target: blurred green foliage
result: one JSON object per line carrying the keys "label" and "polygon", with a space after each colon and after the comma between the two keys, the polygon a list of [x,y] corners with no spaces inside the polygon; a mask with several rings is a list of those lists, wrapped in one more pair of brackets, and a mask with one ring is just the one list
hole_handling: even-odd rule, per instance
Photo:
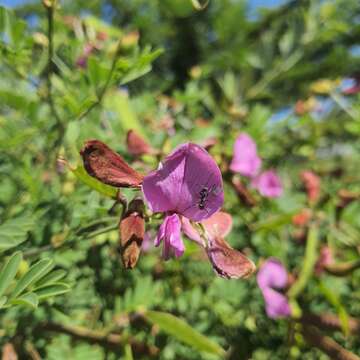
{"label": "blurred green foliage", "polygon": [[[1,345],[12,343],[19,358],[72,359],[217,359],[327,359],[326,355],[303,339],[302,325],[294,319],[306,312],[336,314],[342,325],[329,335],[344,348],[356,354],[360,353],[360,339],[351,334],[349,318],[360,318],[360,272],[353,269],[341,277],[326,273],[317,274],[313,270],[322,246],[329,246],[338,265],[358,260],[360,248],[359,157],[360,113],[359,94],[347,95],[341,90],[344,78],[359,78],[360,7],[358,0],[291,1],[271,10],[263,10],[256,19],[248,18],[246,1],[212,0],[208,3],[188,0],[147,1],[143,0],[61,1],[44,0],[20,6],[13,11],[0,7],[0,253],[2,266],[0,274]],[[270,256],[279,258],[297,279],[289,294],[296,316],[292,319],[270,320],[265,315],[264,302],[254,276],[247,280],[231,281],[217,278],[194,244],[187,242],[186,254],[180,259],[164,263],[157,248],[143,254],[133,272],[123,269],[118,251],[118,232],[119,208],[109,212],[116,194],[113,188],[102,185],[85,173],[78,153],[85,139],[96,138],[105,142],[144,173],[157,167],[157,159],[145,156],[139,162],[126,152],[125,136],[133,128],[164,154],[180,143],[214,137],[219,141],[211,151],[223,170],[225,160],[231,159],[234,140],[240,131],[248,132],[255,140],[266,168],[276,168],[286,189],[282,198],[274,200],[262,198],[248,187],[257,204],[251,208],[240,200],[230,185],[225,183],[225,208],[233,217],[234,227],[228,239],[233,246],[243,250],[257,265]],[[321,176],[321,198],[316,204],[309,204],[299,176],[302,171],[310,169]],[[297,228],[292,221],[295,214],[308,206],[313,212],[313,223],[306,242],[307,227]],[[343,190],[356,194],[355,200],[344,204]],[[155,221],[147,226],[155,235]],[[134,192],[126,190],[125,195],[130,199]]]}

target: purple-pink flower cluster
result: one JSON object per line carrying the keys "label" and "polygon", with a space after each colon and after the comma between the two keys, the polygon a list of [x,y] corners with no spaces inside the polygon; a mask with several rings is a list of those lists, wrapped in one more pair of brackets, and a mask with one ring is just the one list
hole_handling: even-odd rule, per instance
{"label": "purple-pink flower cluster", "polygon": [[251,186],[258,190],[262,196],[275,198],[281,196],[283,192],[282,182],[274,170],[269,170],[260,172],[262,161],[257,152],[257,148],[256,144],[250,136],[245,133],[241,133],[237,138],[234,145],[234,154],[230,166],[230,170],[238,173],[251,179]]}

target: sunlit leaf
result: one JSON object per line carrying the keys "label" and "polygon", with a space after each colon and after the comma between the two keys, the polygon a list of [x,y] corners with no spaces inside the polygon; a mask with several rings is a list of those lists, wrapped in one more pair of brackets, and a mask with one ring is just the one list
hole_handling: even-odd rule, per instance
{"label": "sunlit leaf", "polygon": [[322,280],[321,282],[320,280],[319,285],[320,290],[326,298],[335,309],[337,311],[341,324],[342,330],[346,336],[349,335],[350,331],[349,326],[349,317],[347,312],[345,308],[342,304],[337,294],[336,288],[329,289]]}
{"label": "sunlit leaf", "polygon": [[41,300],[55,296],[68,292],[70,289],[69,285],[68,285],[64,283],[57,283],[47,286],[45,286],[37,290],[35,290],[36,295],[38,296],[39,300]]}
{"label": "sunlit leaf", "polygon": [[207,0],[202,3],[201,1],[197,0],[191,0],[191,1],[193,5],[196,10],[201,10],[205,9],[208,5],[210,1],[211,0]]}
{"label": "sunlit leaf", "polygon": [[178,318],[171,314],[157,311],[147,311],[144,316],[151,322],[170,335],[178,340],[183,342],[195,349],[199,351],[202,351],[218,355],[222,357],[226,354],[223,348],[197,331],[183,320]]}
{"label": "sunlit leaf", "polygon": [[27,216],[22,216],[24,217],[15,218],[7,221],[0,226],[0,251],[6,250],[16,246],[20,244],[26,240],[28,231],[32,229],[35,224],[33,217]]}
{"label": "sunlit leaf", "polygon": [[69,168],[76,177],[78,179],[82,182],[87,185],[94,190],[102,194],[111,198],[115,199],[117,194],[117,189],[108,185],[104,184],[103,184],[94,178],[89,175],[88,175],[86,171],[82,165],[80,165],[75,168]]}
{"label": "sunlit leaf", "polygon": [[66,271],[59,269],[60,270],[55,270],[50,272],[49,274],[45,276],[35,283],[35,285],[36,289],[57,282],[66,276]]}
{"label": "sunlit leaf", "polygon": [[14,289],[11,294],[11,297],[14,298],[18,297],[25,289],[45,275],[49,272],[51,268],[53,263],[51,259],[42,259],[31,267],[17,283]]}
{"label": "sunlit leaf", "polygon": [[22,253],[20,252],[16,252],[8,259],[1,270],[0,275],[0,297],[2,296],[12,281],[14,279],[19,267],[20,263],[22,259]]}
{"label": "sunlit leaf", "polygon": [[31,292],[29,293],[27,293],[21,296],[11,300],[11,304],[18,305],[23,305],[28,306],[34,309],[38,306],[39,299],[38,299],[37,295]]}

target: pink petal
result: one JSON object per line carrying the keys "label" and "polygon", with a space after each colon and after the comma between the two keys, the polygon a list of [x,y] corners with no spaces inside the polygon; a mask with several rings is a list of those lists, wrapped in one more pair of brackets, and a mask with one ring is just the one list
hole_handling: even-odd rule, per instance
{"label": "pink petal", "polygon": [[244,176],[253,177],[257,174],[261,166],[261,160],[257,154],[257,148],[256,144],[249,135],[245,133],[241,133],[236,140],[234,146],[234,155],[232,161],[230,165],[230,171],[237,172]]}
{"label": "pink petal", "polygon": [[232,219],[231,215],[225,212],[219,211],[218,211],[209,218],[204,220],[201,222],[205,228],[208,236],[211,238],[219,237],[223,238],[227,236],[230,232],[232,227]]}
{"label": "pink petal", "polygon": [[165,260],[167,260],[174,255],[174,256],[179,257],[184,253],[185,248],[181,238],[181,224],[179,216],[175,214],[165,216],[164,221],[160,227],[157,237],[155,241],[155,246],[159,246],[162,240],[163,242],[163,256]]}
{"label": "pink petal", "polygon": [[263,264],[259,271],[257,275],[257,283],[261,289],[268,288],[268,287],[282,289],[287,285],[288,278],[287,271],[280,261],[274,258],[270,258]]}
{"label": "pink petal", "polygon": [[186,159],[182,152],[178,149],[168,156],[158,170],[153,171],[146,176],[143,181],[142,187],[145,199],[149,208],[154,212],[161,212],[174,211],[178,202],[181,200],[181,186],[184,176],[184,171]]}
{"label": "pink petal", "polygon": [[262,290],[265,302],[265,307],[268,317],[273,318],[286,317],[291,315],[291,309],[288,301],[286,296],[270,288],[267,288]]}
{"label": "pink petal", "polygon": [[202,240],[200,235],[198,232],[190,222],[188,218],[183,217],[181,218],[182,226],[182,230],[188,238],[196,242],[200,245],[205,247],[204,241]]}
{"label": "pink petal", "polygon": [[[213,239],[216,237],[220,237],[223,238],[227,236],[231,230],[232,226],[232,218],[230,214],[220,211],[218,211],[210,217],[200,222],[205,228],[208,238]],[[182,229],[186,236],[192,240],[203,246],[205,246],[204,242],[198,232],[186,217],[182,217]]]}
{"label": "pink petal", "polygon": [[269,170],[262,173],[258,176],[254,178],[251,184],[253,187],[257,189],[262,196],[275,198],[281,196],[283,192],[282,182],[274,170]]}
{"label": "pink petal", "polygon": [[148,205],[153,211],[158,212],[173,211],[190,219],[196,221],[200,221],[211,216],[214,213],[219,210],[223,203],[224,197],[221,172],[214,160],[211,157],[203,148],[195,144],[188,143],[180,146],[176,149],[165,160],[161,168],[151,173],[144,178],[143,185],[143,192]]}

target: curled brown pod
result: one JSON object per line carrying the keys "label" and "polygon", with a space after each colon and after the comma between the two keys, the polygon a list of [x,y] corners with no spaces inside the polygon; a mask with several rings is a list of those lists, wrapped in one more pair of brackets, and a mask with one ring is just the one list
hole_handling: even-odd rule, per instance
{"label": "curled brown pod", "polygon": [[139,187],[143,181],[143,176],[127,164],[127,162],[119,155],[102,142],[98,140],[88,140],[80,152],[83,159],[84,166],[89,175],[106,184],[118,187]]}

